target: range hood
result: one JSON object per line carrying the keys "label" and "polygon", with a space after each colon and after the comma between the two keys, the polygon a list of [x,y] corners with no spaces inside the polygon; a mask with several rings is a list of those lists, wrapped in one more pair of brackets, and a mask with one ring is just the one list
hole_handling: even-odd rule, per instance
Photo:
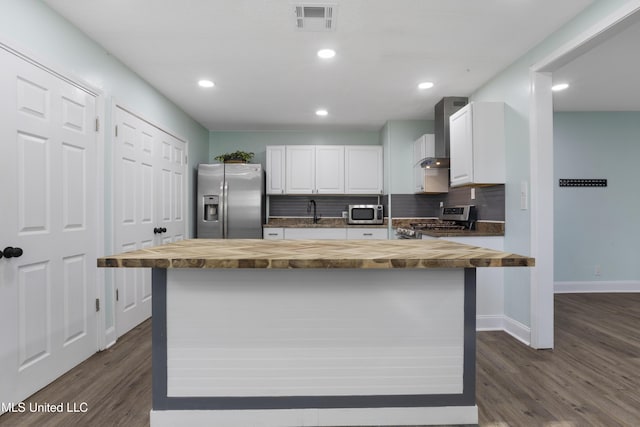
{"label": "range hood", "polygon": [[423,160],[421,164],[422,168],[449,168],[449,150],[450,142],[449,117],[464,106],[468,104],[468,97],[451,96],[442,98],[435,106],[435,157],[430,157]]}

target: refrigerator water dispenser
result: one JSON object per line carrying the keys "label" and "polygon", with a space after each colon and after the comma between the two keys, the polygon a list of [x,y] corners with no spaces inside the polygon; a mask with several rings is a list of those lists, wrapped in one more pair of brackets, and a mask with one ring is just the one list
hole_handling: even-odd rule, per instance
{"label": "refrigerator water dispenser", "polygon": [[204,213],[203,217],[205,221],[218,221],[219,217],[218,213],[219,211],[219,196],[211,195],[207,195],[203,197]]}

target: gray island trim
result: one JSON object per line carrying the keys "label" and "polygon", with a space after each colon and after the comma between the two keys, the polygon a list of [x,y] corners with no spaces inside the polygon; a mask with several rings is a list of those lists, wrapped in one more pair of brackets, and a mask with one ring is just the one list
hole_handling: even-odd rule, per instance
{"label": "gray island trim", "polygon": [[444,406],[475,406],[476,349],[476,268],[464,268],[464,339],[463,394],[403,395],[330,396],[280,396],[270,397],[266,396],[246,397],[167,397],[167,286],[167,269],[152,268],[152,281],[152,407],[154,411],[173,410],[229,410],[274,409],[333,408],[437,407]]}

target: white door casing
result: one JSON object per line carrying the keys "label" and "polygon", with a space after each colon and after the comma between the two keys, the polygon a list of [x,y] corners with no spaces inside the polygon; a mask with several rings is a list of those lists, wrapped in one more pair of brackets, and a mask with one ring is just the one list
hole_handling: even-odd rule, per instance
{"label": "white door casing", "polygon": [[627,1],[618,9],[602,19],[530,67],[530,127],[529,132],[531,152],[530,168],[531,184],[530,196],[531,200],[530,255],[536,258],[536,267],[531,269],[531,291],[530,295],[531,315],[531,346],[538,349],[554,348],[554,263],[553,240],[554,221],[553,208],[553,174],[549,174],[549,165],[553,165],[553,108],[551,91],[552,73],[609,37],[616,34],[618,30],[634,20],[640,12],[640,0]]}
{"label": "white door casing", "polygon": [[[114,208],[114,252],[121,252],[150,247],[183,239],[186,231],[185,208],[186,164],[185,159],[186,148],[184,142],[120,107],[115,107],[114,168],[113,204]],[[114,274],[116,299],[116,332],[119,337],[151,316],[151,273],[149,268],[133,269],[117,269]]]}
{"label": "white door casing", "polygon": [[98,349],[96,301],[98,218],[97,208],[98,168],[97,163],[96,96],[43,67],[14,55],[0,46],[0,142],[0,199],[2,203],[0,223],[0,251],[9,246],[23,249],[20,257],[0,258],[0,402],[19,402],[95,353]]}

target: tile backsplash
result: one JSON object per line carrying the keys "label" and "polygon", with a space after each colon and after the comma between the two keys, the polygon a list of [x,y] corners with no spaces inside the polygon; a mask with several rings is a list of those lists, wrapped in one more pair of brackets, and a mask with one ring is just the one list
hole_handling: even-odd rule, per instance
{"label": "tile backsplash", "polygon": [[[432,217],[438,217],[440,202],[447,206],[467,204],[476,206],[479,220],[505,221],[505,192],[504,185],[475,187],[475,199],[471,200],[471,187],[452,188],[447,194],[392,194],[392,214],[393,218]],[[310,195],[306,196],[269,196],[269,216],[300,217],[308,216],[307,207],[310,200],[316,200],[317,213],[323,217],[340,217],[349,204],[375,204],[382,203],[385,207],[385,215],[388,215],[387,196],[355,196],[351,195],[337,196]]]}
{"label": "tile backsplash", "polygon": [[392,215],[395,218],[406,217],[437,217],[439,213],[440,202],[443,202],[445,206],[462,205],[472,205],[476,206],[477,214],[479,220],[485,220],[504,221],[505,217],[505,190],[504,185],[493,185],[495,186],[475,187],[475,199],[471,200],[471,187],[465,187],[451,188],[449,193],[441,194],[412,194],[392,195]]}

